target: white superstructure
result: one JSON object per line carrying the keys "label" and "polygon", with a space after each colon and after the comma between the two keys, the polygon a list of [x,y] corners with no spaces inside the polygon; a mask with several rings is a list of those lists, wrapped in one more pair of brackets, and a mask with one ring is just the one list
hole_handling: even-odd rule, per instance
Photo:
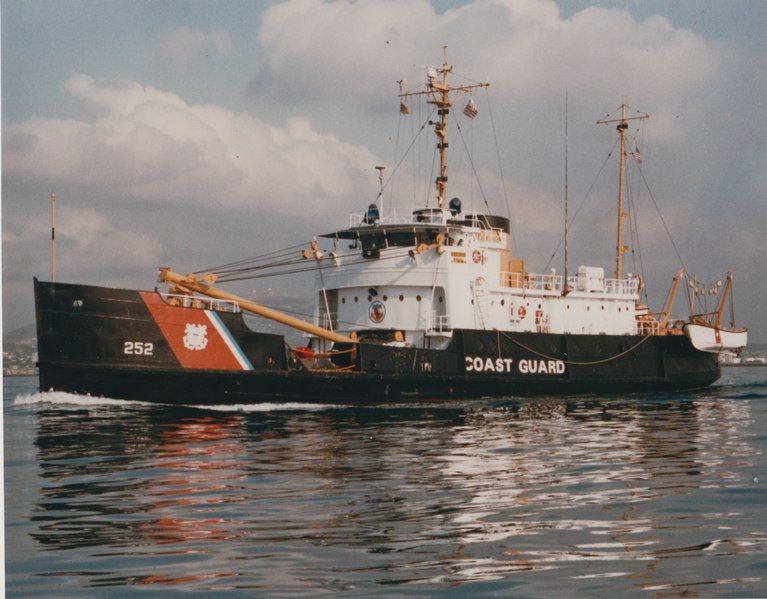
{"label": "white superstructure", "polygon": [[638,307],[640,282],[638,278],[605,279],[603,268],[582,266],[565,282],[564,277],[555,273],[536,274],[525,271],[523,261],[510,257],[508,220],[501,217],[437,208],[406,210],[399,208],[370,215],[352,215],[350,228],[324,237],[334,240],[334,249],[319,253],[316,279],[317,323],[343,333],[363,330],[402,331],[406,341],[417,346],[438,347],[448,341],[454,328],[549,333],[632,335],[638,332],[637,315],[647,311]]}

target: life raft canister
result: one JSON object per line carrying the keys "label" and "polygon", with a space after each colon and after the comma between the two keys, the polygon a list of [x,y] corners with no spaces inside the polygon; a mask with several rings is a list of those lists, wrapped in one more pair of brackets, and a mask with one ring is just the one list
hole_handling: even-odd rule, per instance
{"label": "life raft canister", "polygon": [[313,350],[306,346],[298,346],[294,348],[293,347],[293,351],[298,358],[305,359],[309,359],[313,358],[314,354]]}

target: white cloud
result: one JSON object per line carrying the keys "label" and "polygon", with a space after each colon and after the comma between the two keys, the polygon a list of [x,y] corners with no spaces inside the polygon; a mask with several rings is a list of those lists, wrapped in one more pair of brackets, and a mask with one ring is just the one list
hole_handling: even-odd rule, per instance
{"label": "white cloud", "polygon": [[76,74],[63,87],[95,112],[93,120],[34,119],[6,128],[7,145],[4,160],[4,175],[8,181],[38,180],[50,182],[52,187],[86,188],[94,195],[111,198],[118,203],[195,205],[228,208],[252,206],[262,211],[288,214],[313,206],[318,210],[337,210],[356,193],[364,189],[363,179],[374,185],[370,172],[377,159],[366,149],[341,141],[337,136],[317,133],[305,118],[290,118],[283,126],[276,126],[247,113],[240,114],[212,105],[189,105],[176,95],[128,81],[98,79]]}
{"label": "white cloud", "polygon": [[626,11],[590,7],[565,20],[554,2],[549,0],[481,0],[438,14],[426,0],[358,1],[289,0],[271,7],[264,13],[258,35],[263,49],[263,74],[276,94],[296,94],[313,101],[330,97],[341,103],[347,98],[375,105],[390,104],[395,82],[405,74],[412,85],[422,82],[424,62],[441,60],[439,50],[445,43],[456,70],[481,80],[491,80],[496,93],[518,104],[551,101],[552,93],[558,102],[563,89],[593,97],[597,106],[618,104],[615,99],[624,93],[638,105],[655,105],[661,95],[664,110],[675,111],[685,97],[708,83],[722,65],[715,45],[688,31],[674,28],[660,15],[638,22]]}
{"label": "white cloud", "polygon": [[173,67],[184,67],[200,59],[211,55],[218,56],[224,56],[230,54],[235,48],[228,33],[221,29],[206,31],[184,27],[176,28],[162,31],[158,36],[155,43],[156,50],[160,57]]}

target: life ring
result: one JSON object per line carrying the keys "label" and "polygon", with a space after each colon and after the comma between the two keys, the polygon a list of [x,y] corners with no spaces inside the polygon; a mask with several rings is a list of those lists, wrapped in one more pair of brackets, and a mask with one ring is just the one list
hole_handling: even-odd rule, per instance
{"label": "life ring", "polygon": [[474,263],[481,263],[482,261],[483,255],[482,257],[482,252],[478,250],[474,250],[472,253],[472,259]]}
{"label": "life ring", "polygon": [[524,306],[520,306],[518,310],[518,316],[521,318],[525,318],[526,314],[526,309]]}

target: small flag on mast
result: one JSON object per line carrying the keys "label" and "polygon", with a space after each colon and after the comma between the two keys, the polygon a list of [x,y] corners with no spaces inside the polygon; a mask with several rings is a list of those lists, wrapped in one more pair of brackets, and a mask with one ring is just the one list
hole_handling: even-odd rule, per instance
{"label": "small flag on mast", "polygon": [[403,115],[408,115],[410,111],[404,103],[405,102],[401,102],[400,107],[400,113]]}
{"label": "small flag on mast", "polygon": [[469,101],[463,111],[466,116],[473,120],[478,114],[478,109],[472,98],[470,98]]}
{"label": "small flag on mast", "polygon": [[638,146],[635,146],[635,151],[634,149],[633,155],[635,159],[638,164],[642,164],[643,160],[643,158]]}

